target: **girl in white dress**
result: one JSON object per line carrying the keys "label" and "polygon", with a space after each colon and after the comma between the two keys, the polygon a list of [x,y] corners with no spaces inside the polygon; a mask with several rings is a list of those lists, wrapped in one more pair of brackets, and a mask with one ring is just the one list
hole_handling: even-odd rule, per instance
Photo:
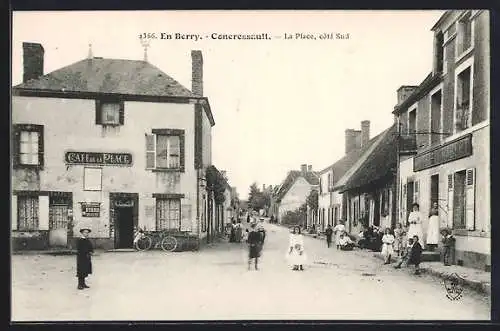
{"label": "girl in white dress", "polygon": [[335,241],[337,249],[340,249],[340,238],[343,233],[344,235],[345,229],[345,225],[344,227],[343,221],[339,221],[339,223],[334,227],[333,231],[335,235]]}
{"label": "girl in white dress", "polygon": [[395,239],[394,235],[392,235],[390,229],[386,227],[385,233],[382,238],[382,244],[383,242],[382,250],[382,254],[384,257],[384,264],[390,264],[391,258],[394,254],[394,248],[393,246]]}
{"label": "girl in white dress", "polygon": [[419,238],[423,238],[422,218],[419,209],[419,204],[414,202],[413,206],[413,210],[410,214],[408,219],[409,227],[408,232],[407,234],[408,238],[412,238],[416,235]]}
{"label": "girl in white dress", "polygon": [[426,243],[431,251],[434,251],[438,244],[440,237],[439,229],[440,227],[438,204],[437,202],[434,202],[430,212],[428,225]]}
{"label": "girl in white dress", "polygon": [[304,270],[303,266],[306,262],[307,258],[304,248],[303,235],[302,237],[300,227],[294,227],[290,236],[289,247],[287,254],[287,258],[289,263],[293,268],[293,270]]}

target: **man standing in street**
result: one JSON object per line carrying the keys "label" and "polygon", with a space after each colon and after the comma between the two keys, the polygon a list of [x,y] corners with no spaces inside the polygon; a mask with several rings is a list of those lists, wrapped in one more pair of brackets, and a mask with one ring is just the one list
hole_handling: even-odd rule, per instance
{"label": "man standing in street", "polygon": [[330,248],[332,241],[333,230],[329,224],[325,232],[326,235],[327,247]]}
{"label": "man standing in street", "polygon": [[92,244],[88,238],[88,236],[91,230],[87,228],[81,228],[80,232],[82,236],[77,243],[77,265],[78,289],[82,290],[89,287],[85,282],[85,278],[90,274],[92,274],[92,269],[91,256],[94,252]]}

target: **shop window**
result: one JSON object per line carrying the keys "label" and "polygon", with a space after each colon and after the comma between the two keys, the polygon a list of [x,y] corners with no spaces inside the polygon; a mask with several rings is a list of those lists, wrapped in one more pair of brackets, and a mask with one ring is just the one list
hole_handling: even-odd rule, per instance
{"label": "shop window", "polygon": [[17,203],[18,211],[17,209],[18,221],[18,230],[22,231],[37,230],[39,229],[39,201],[38,196],[17,196]]}
{"label": "shop window", "polygon": [[164,199],[156,198],[156,228],[158,231],[169,230],[180,230],[180,208],[181,204],[180,199]]}
{"label": "shop window", "polygon": [[108,100],[96,100],[96,124],[102,125],[113,126],[118,126],[124,124],[124,101]]}
{"label": "shop window", "polygon": [[44,164],[44,142],[43,125],[21,124],[13,125],[14,139],[14,146],[13,161],[14,168],[41,168]]}
{"label": "shop window", "polygon": [[167,170],[175,170],[184,171],[184,130],[179,130],[167,129],[163,130],[153,130],[153,134],[149,135],[146,135],[146,169]]}

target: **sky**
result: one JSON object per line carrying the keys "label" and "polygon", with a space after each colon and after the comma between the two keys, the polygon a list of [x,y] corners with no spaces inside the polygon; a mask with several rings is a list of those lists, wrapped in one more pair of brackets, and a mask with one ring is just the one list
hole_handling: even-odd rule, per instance
{"label": "sky", "polygon": [[[299,170],[302,163],[312,165],[313,170],[322,170],[342,157],[345,151],[345,128],[360,129],[360,121],[370,120],[370,139],[393,124],[392,111],[396,103],[396,90],[402,85],[418,85],[432,69],[433,40],[432,27],[444,11],[349,11],[157,11],[55,12],[13,12],[12,79],[14,86],[22,81],[22,41],[39,42],[45,48],[44,74],[88,57],[90,43],[94,57],[143,60],[144,52],[138,36],[142,33],[200,34],[203,40],[151,40],[147,60],[191,90],[191,50],[202,50],[204,62],[204,94],[208,97],[216,123],[212,130],[212,162],[220,170],[226,170],[230,184],[236,187],[241,199],[247,198],[250,184],[279,185],[290,170]],[[211,33],[227,34],[242,33],[268,33],[272,40],[211,40]],[[285,34],[294,35],[298,33],[316,35],[317,40],[276,38]],[[318,39],[322,33],[349,34],[349,39]]]}

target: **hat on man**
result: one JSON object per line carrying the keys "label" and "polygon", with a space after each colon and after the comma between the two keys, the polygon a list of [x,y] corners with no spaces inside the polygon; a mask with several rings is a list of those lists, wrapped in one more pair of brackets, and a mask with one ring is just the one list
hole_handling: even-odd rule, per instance
{"label": "hat on man", "polygon": [[80,231],[80,233],[83,233],[83,231],[88,231],[90,234],[91,230],[92,229],[86,228],[81,228]]}

